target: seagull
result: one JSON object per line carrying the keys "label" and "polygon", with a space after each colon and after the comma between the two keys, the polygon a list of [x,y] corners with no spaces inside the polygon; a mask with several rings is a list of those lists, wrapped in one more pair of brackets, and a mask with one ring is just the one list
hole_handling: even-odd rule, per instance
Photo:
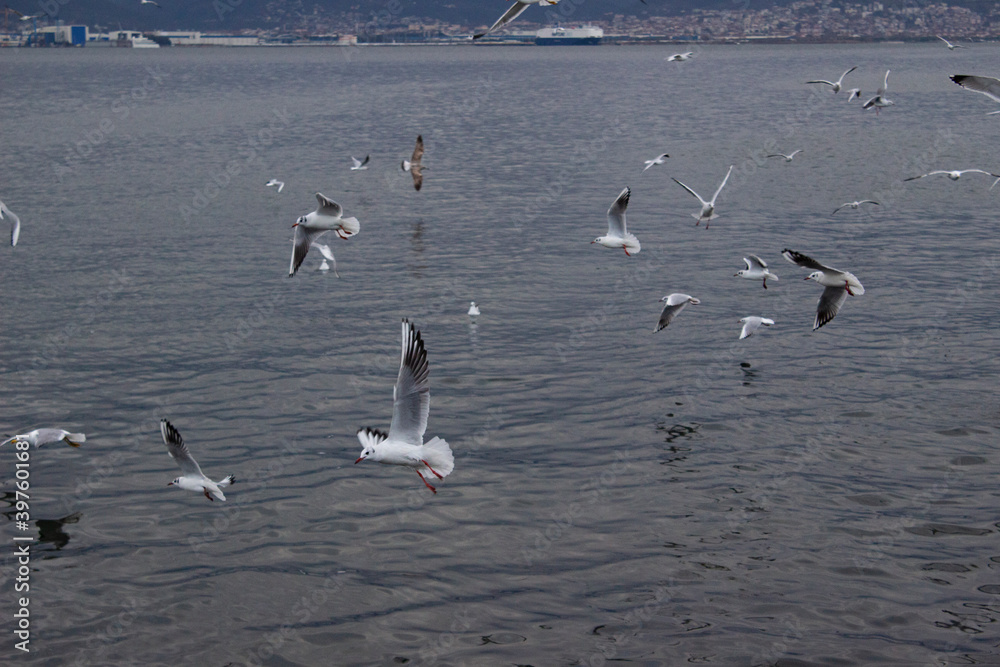
{"label": "seagull", "polygon": [[430,400],[428,364],[424,345],[419,332],[405,317],[402,321],[402,348],[400,368],[393,393],[394,397],[393,414],[388,433],[376,429],[360,428],[357,434],[363,449],[355,464],[367,459],[385,464],[401,465],[413,468],[426,486],[436,495],[436,488],[429,483],[421,471],[428,472],[441,480],[451,473],[454,467],[454,458],[447,441],[435,437],[424,445],[423,438],[427,424]]}
{"label": "seagull", "polygon": [[665,153],[660,155],[653,159],[644,161],[645,167],[643,170],[643,172],[647,170],[651,167],[655,165],[661,165],[665,163],[665,159],[671,157]]}
{"label": "seagull", "polygon": [[337,278],[340,278],[337,268],[335,257],[332,251],[328,245],[320,244],[315,242],[311,245],[321,252],[324,258],[318,270],[326,272],[330,270],[330,266],[327,262],[328,259],[333,265],[333,270]]}
{"label": "seagull", "polygon": [[739,339],[743,339],[752,336],[761,325],[767,326],[771,326],[775,323],[772,319],[755,316],[749,316],[740,319],[739,322],[743,324],[742,330]]}
{"label": "seagull", "polygon": [[366,170],[369,168],[367,166],[370,160],[370,155],[366,155],[365,159],[363,161],[359,160],[353,156],[351,156],[353,163],[351,170]]}
{"label": "seagull", "polygon": [[835,209],[831,215],[835,214],[842,209],[849,207],[856,210],[863,204],[868,203],[875,205],[880,205],[879,202],[872,200],[859,200],[861,201],[856,201],[845,203]]}
{"label": "seagull", "polygon": [[[981,93],[985,95],[996,102],[1000,102],[1000,79],[985,76],[965,75],[953,75],[949,78],[957,84],[966,89]],[[990,112],[986,115],[1000,114],[1000,110],[996,111]]]}
{"label": "seagull", "polygon": [[153,0],[140,0],[140,5],[148,5],[146,4],[157,6],[155,7],[160,8],[162,9],[158,3]]}
{"label": "seagull", "polygon": [[666,302],[654,332],[655,333],[665,328],[672,322],[688,303],[696,305],[700,303],[700,300],[686,294],[678,293],[673,293],[664,297],[659,301]]}
{"label": "seagull", "polygon": [[289,277],[295,274],[307,254],[310,247],[316,239],[332,229],[342,239],[346,239],[358,233],[360,229],[359,221],[355,217],[342,218],[343,208],[337,203],[329,199],[320,193],[316,193],[316,197],[319,203],[319,209],[305,216],[301,216],[293,226],[295,230]]}
{"label": "seagull", "polygon": [[836,82],[833,82],[825,80],[812,80],[805,82],[808,84],[825,84],[831,86],[833,94],[838,93],[842,88],[844,77],[858,68],[855,66],[845,71]]}
{"label": "seagull", "polygon": [[480,315],[480,310],[474,301],[472,301],[468,310],[468,315],[473,318]]}
{"label": "seagull", "polygon": [[907,178],[903,181],[910,181],[920,179],[928,176],[942,174],[947,176],[950,180],[955,181],[959,180],[963,173],[981,173],[996,178],[1000,178],[1000,174],[995,173],[978,169],[967,169],[965,170],[936,170],[917,176]]}
{"label": "seagull", "polygon": [[518,17],[530,4],[545,5],[553,5],[557,4],[559,0],[516,0],[512,6],[488,29],[484,33],[473,34],[473,40],[479,39],[505,25]]}
{"label": "seagull", "polygon": [[686,52],[674,54],[667,58],[667,62],[682,62],[690,60],[693,56],[693,52]]}
{"label": "seagull", "polygon": [[703,199],[692,189],[675,178],[672,179],[700,201],[703,206],[699,214],[690,214],[697,220],[696,227],[702,220],[706,220],[706,229],[708,228],[710,220],[716,218],[715,209],[715,203],[718,196],[727,182],[733,168],[732,164],[725,177],[714,194],[711,200],[707,202]]}
{"label": "seagull", "polygon": [[814,321],[813,332],[827,323],[835,317],[848,295],[855,296],[864,294],[865,290],[861,283],[852,273],[825,266],[814,260],[793,250],[785,249],[782,253],[787,260],[800,266],[815,270],[804,279],[813,280],[825,287],[817,306],[817,313]]}
{"label": "seagull", "polygon": [[872,107],[876,107],[876,114],[878,115],[880,108],[886,107],[894,105],[894,102],[885,97],[888,86],[888,76],[891,71],[887,69],[884,79],[883,86],[878,89],[876,96],[864,103],[863,108],[866,110]]}
{"label": "seagull", "polygon": [[799,150],[794,151],[790,154],[784,154],[780,153],[774,154],[769,154],[765,157],[770,158],[777,157],[784,158],[786,162],[791,162],[795,155],[802,151],[802,149],[797,149]]}
{"label": "seagull", "polygon": [[270,179],[265,185],[268,187],[277,186],[279,194],[282,191],[285,184],[284,182],[274,179]]}
{"label": "seagull", "polygon": [[850,102],[853,99],[860,98],[861,92],[861,88],[852,88],[846,91],[848,96],[846,101]]}
{"label": "seagull", "polygon": [[79,447],[81,443],[86,442],[86,436],[82,433],[71,433],[64,430],[52,428],[36,429],[24,434],[18,434],[0,443],[0,447],[12,442],[25,442],[37,448],[46,444],[51,444],[62,441],[73,447]]}
{"label": "seagull", "polygon": [[964,48],[963,46],[949,42],[948,40],[938,35],[937,38],[944,42],[944,43],[950,51],[960,48]]}
{"label": "seagull", "polygon": [[418,135],[415,147],[410,160],[403,160],[401,164],[402,171],[411,173],[415,190],[419,191],[422,186],[422,169],[421,160],[424,150],[422,135]]}
{"label": "seagull", "polygon": [[21,224],[18,216],[11,211],[1,200],[0,203],[0,220],[4,219],[5,215],[10,217],[12,222],[11,239],[11,245],[13,248],[17,244],[19,237]]}
{"label": "seagull", "polygon": [[608,226],[607,235],[595,238],[590,244],[596,243],[609,248],[622,248],[627,255],[640,252],[641,247],[639,241],[635,236],[627,232],[626,221],[626,210],[630,197],[630,188],[626,187],[619,195],[609,209],[607,214]]}
{"label": "seagull", "polygon": [[229,475],[218,482],[214,482],[206,477],[184,443],[178,431],[165,419],[161,419],[160,428],[163,441],[168,449],[168,453],[181,469],[183,475],[170,482],[168,486],[173,485],[185,490],[198,491],[202,492],[207,499],[225,501],[226,498],[221,489],[233,484],[236,480],[234,475]]}
{"label": "seagull", "polygon": [[742,277],[748,279],[763,279],[763,288],[767,290],[766,279],[778,280],[777,276],[769,271],[765,262],[757,256],[752,254],[748,257],[744,257],[743,260],[746,264],[746,268],[737,272],[734,276]]}

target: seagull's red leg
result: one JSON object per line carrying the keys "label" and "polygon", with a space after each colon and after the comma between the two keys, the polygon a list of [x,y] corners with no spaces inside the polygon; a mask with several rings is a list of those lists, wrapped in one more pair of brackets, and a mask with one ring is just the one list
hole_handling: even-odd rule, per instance
{"label": "seagull's red leg", "polygon": [[845,288],[848,294],[852,296],[854,296],[854,294],[851,290],[849,282],[845,281]]}
{"label": "seagull's red leg", "polygon": [[763,288],[766,289],[767,289],[766,280],[766,278],[764,278],[763,281]]}
{"label": "seagull's red leg", "polygon": [[627,256],[631,256],[626,247],[624,246],[623,245],[623,249],[625,253]]}
{"label": "seagull's red leg", "polygon": [[214,500],[210,495],[207,489],[203,487],[203,492],[207,499],[214,502]]}
{"label": "seagull's red leg", "polygon": [[443,476],[436,472],[429,464],[426,460],[421,459],[421,462],[439,479],[443,479]]}
{"label": "seagull's red leg", "polygon": [[417,474],[418,474],[425,485],[428,488],[435,494],[436,494],[436,489],[428,483],[419,470],[416,470]]}

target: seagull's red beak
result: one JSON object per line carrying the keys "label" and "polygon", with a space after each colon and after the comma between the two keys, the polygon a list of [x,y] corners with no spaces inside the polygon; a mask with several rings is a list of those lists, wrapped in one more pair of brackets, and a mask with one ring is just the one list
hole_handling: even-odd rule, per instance
{"label": "seagull's red beak", "polygon": [[364,457],[360,457],[355,461],[355,465],[356,464],[360,462],[366,458]]}
{"label": "seagull's red beak", "polygon": [[168,483],[167,486],[170,486],[175,484],[172,482]]}

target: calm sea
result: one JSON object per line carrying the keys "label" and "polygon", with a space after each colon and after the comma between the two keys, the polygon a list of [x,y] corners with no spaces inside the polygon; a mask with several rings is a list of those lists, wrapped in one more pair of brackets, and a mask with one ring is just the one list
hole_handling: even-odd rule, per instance
{"label": "calm sea", "polygon": [[[0,50],[0,197],[23,221],[20,244],[0,248],[0,431],[52,426],[87,432],[83,448],[53,446],[30,452],[30,530],[15,528],[14,450],[0,450],[7,519],[0,576],[3,659],[31,665],[599,665],[616,660],[639,665],[997,665],[1000,604],[997,468],[998,198],[986,175],[901,181],[932,169],[998,168],[995,104],[948,81],[953,73],[996,75],[996,44],[951,52],[939,45],[702,47],[688,63],[666,63],[672,47]],[[428,351],[433,399],[428,432],[451,442],[457,466],[433,497],[407,469],[354,463],[359,426],[388,427],[404,316],[421,328]],[[361,233],[346,242],[328,236],[342,277],[320,272],[311,253],[296,277],[287,278],[293,221],[314,209],[320,191],[361,221]],[[865,286],[827,327],[810,331],[820,288],[779,254],[788,247],[856,274]],[[165,486],[178,473],[157,433],[162,416],[178,427],[207,475],[239,477],[224,505]],[[30,655],[16,650],[14,536],[31,536]],[[588,243],[606,230],[605,211],[625,185],[633,188],[627,221],[643,247],[634,257]],[[805,81],[856,67],[845,82],[869,98],[889,68],[892,107],[877,115]],[[671,176],[709,197],[731,165],[736,165],[709,230],[693,223],[698,204]],[[653,335],[663,296],[675,291],[700,298],[665,330]],[[416,193],[399,166],[420,133],[426,144],[424,188]],[[781,277],[767,286],[732,276],[752,252]],[[775,325],[739,342],[740,317],[773,317]],[[830,213],[842,203],[867,198],[882,206]],[[350,156],[368,155],[370,170],[350,172]],[[642,162],[664,152],[670,160],[643,173]],[[465,314],[472,299],[483,309],[475,325]],[[792,163],[763,155],[800,149]],[[287,182],[282,194],[263,186],[270,177]]]}

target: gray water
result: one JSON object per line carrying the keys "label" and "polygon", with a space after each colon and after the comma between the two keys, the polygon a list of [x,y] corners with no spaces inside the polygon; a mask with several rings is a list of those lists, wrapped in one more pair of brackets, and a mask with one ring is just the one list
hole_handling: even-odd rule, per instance
{"label": "gray water", "polygon": [[[0,51],[0,197],[24,221],[20,244],[0,252],[2,432],[52,425],[88,433],[83,448],[45,447],[30,454],[32,531],[14,529],[12,449],[3,453],[9,537],[33,534],[30,655],[21,655],[6,632],[0,655],[33,665],[484,665],[717,664],[724,665],[997,664],[1000,590],[995,441],[1000,421],[996,345],[997,196],[986,176],[901,181],[934,168],[997,168],[995,104],[948,81],[949,73],[993,74],[997,46],[977,45],[952,53],[936,46],[704,47],[687,63],[665,63],[670,47]],[[428,432],[451,442],[457,465],[434,497],[407,469],[354,463],[359,426],[388,427],[402,317],[415,321],[427,344],[433,397]],[[361,233],[345,242],[329,237],[342,277],[319,273],[313,252],[293,279],[287,278],[292,222],[315,208],[314,192],[324,192],[361,221]],[[865,286],[824,329],[810,331],[820,288],[779,254],[786,246],[856,274]],[[225,505],[165,486],[177,473],[157,433],[160,417],[171,419],[211,477],[237,474]],[[643,246],[634,257],[588,243],[606,230],[605,211],[626,184],[633,188],[628,224]],[[803,81],[836,76],[853,64],[848,83],[871,96],[889,67],[891,107],[878,116]],[[736,166],[709,230],[693,224],[698,205],[670,176],[710,196],[731,163]],[[398,166],[421,132],[427,145],[425,187],[416,193]],[[701,299],[665,330],[653,335],[662,296],[677,290]],[[733,277],[748,253],[760,254],[781,278],[768,286]],[[0,600],[7,630],[15,608],[13,549],[7,546]],[[777,325],[738,342],[740,316],[772,317]],[[844,201],[880,199],[878,208],[829,214]],[[371,169],[351,173],[349,157],[371,153]],[[643,160],[668,151],[668,163],[640,174]],[[759,156],[801,149],[792,164]],[[472,299],[483,309],[475,326],[464,313]],[[288,183],[281,195],[263,185],[271,177]]]}

